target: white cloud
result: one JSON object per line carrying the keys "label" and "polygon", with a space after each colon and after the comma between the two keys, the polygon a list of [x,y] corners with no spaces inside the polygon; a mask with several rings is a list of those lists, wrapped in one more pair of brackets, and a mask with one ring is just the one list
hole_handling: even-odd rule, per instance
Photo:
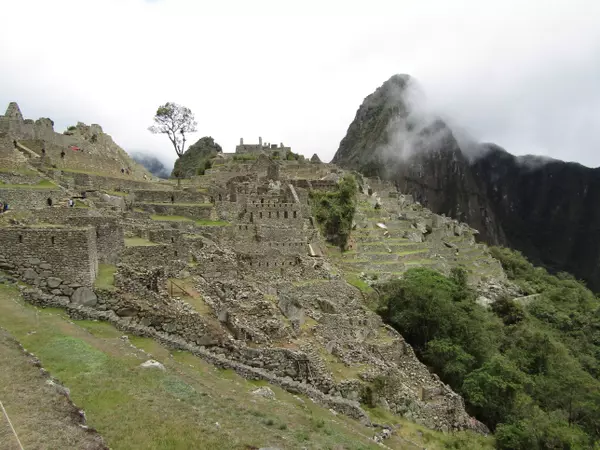
{"label": "white cloud", "polygon": [[261,136],[267,141],[282,142],[308,156],[315,152],[330,160],[363,98],[394,73],[410,73],[420,82],[432,103],[480,140],[492,140],[516,153],[535,152],[600,166],[598,121],[600,117],[600,3],[593,0],[547,1],[539,6],[533,2],[464,0],[394,1],[293,1],[91,0],[23,0],[2,5],[5,20],[0,31],[0,105],[16,99],[27,117],[49,116],[62,128],[78,120],[99,123],[125,149],[145,149],[168,161],[175,157],[167,139],[147,132],[157,105],[171,100],[193,109],[199,123],[198,137],[211,134],[227,151],[232,151],[241,136],[249,143]]}

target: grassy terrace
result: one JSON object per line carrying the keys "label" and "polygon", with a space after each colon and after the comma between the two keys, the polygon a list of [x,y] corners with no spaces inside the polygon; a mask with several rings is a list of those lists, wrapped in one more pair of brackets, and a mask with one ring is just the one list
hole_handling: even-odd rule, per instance
{"label": "grassy terrace", "polygon": [[182,222],[187,222],[194,223],[200,226],[228,226],[231,224],[226,221],[215,221],[204,219],[194,219],[187,217],[181,216],[159,215],[151,215],[151,219],[157,221]]}
{"label": "grassy terrace", "polygon": [[140,202],[140,204],[148,205],[171,206],[189,206],[200,207],[211,208],[214,206],[210,203],[186,203],[182,202],[178,203],[178,202],[173,203],[169,202]]}
{"label": "grassy terrace", "polygon": [[98,273],[94,285],[96,288],[108,290],[114,290],[114,275],[116,271],[116,266],[107,264],[99,264]]}
{"label": "grassy terrace", "polygon": [[[124,334],[107,323],[71,320],[60,310],[50,308],[39,309],[23,303],[16,289],[0,286],[0,325],[40,359],[42,365],[69,388],[74,403],[85,410],[89,426],[96,428],[112,449],[243,449],[264,447],[363,450],[381,448],[371,440],[373,430],[341,415],[335,415],[302,396],[295,396],[271,385],[277,399],[271,400],[253,395],[251,391],[266,383],[246,381],[232,371],[216,369],[190,353],[165,349],[150,339],[130,336],[130,342],[148,352],[150,356],[132,348],[119,337]],[[30,388],[16,367],[3,364],[0,376],[6,380],[0,387],[10,386],[6,393],[16,392],[20,395],[3,395],[2,401],[25,448],[85,448],[74,433],[65,433],[64,428],[36,414],[40,409],[38,392]],[[375,409],[369,411],[377,422],[398,425],[398,434],[385,442],[388,447],[395,449],[491,448],[491,440],[464,434],[454,436],[437,433]],[[140,369],[139,365],[151,357],[166,366],[166,371]],[[9,360],[5,350],[0,345],[0,352]],[[347,367],[335,366],[341,371],[348,371]]]}
{"label": "grassy terrace", "polygon": [[0,188],[13,189],[56,189],[57,185],[48,180],[42,180],[36,184],[7,184],[0,181]]}

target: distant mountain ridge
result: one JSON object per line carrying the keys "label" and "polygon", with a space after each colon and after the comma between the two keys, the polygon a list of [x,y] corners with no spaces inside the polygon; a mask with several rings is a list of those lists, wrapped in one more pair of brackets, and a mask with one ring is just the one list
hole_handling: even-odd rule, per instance
{"label": "distant mountain ridge", "polygon": [[135,151],[130,153],[131,157],[138,163],[142,165],[151,173],[155,176],[161,178],[169,178],[170,170],[166,168],[164,164],[154,156],[150,155],[144,153],[139,151]]}
{"label": "distant mountain ridge", "polygon": [[480,239],[489,243],[504,245],[520,250],[530,259],[555,271],[567,271],[584,280],[596,291],[600,290],[600,242],[597,238],[600,227],[600,169],[593,169],[577,164],[532,155],[516,157],[495,144],[473,143],[469,149],[460,144],[450,126],[433,114],[422,111],[414,92],[416,84],[409,75],[394,75],[364,100],[340,145],[332,161],[342,167],[361,171],[367,175],[393,180],[402,191],[412,194],[415,198],[436,213],[443,213],[461,220],[480,231]]}

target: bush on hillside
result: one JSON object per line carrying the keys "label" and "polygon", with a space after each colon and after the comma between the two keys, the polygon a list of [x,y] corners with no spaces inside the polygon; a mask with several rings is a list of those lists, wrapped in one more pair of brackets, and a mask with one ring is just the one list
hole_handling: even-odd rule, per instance
{"label": "bush on hillside", "polygon": [[331,191],[327,191],[315,190],[310,192],[310,196],[313,214],[327,240],[345,250],[351,231],[356,205],[356,197],[358,191],[356,181],[353,176],[348,175],[340,180],[335,190]]}
{"label": "bush on hillside", "polygon": [[489,310],[475,303],[475,295],[467,285],[461,271],[455,271],[448,277],[432,269],[418,268],[408,270],[401,279],[383,285],[379,312],[384,320],[398,330],[413,347],[419,358],[465,399],[466,409],[496,432],[497,446],[502,449],[589,448],[600,444],[600,382],[598,378],[600,358],[600,300],[583,285],[564,273],[554,276],[530,264],[520,253],[494,247],[493,252],[516,284],[527,287],[538,296],[524,306],[509,299],[500,299]]}

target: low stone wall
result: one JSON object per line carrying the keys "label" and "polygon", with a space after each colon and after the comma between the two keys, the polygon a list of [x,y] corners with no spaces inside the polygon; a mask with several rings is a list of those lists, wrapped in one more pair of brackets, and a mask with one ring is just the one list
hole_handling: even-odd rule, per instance
{"label": "low stone wall", "polygon": [[[17,171],[12,172],[0,172],[0,182],[7,184],[23,184],[34,185],[38,183],[44,179],[36,173],[21,173]],[[4,167],[2,164],[0,167]]]}
{"label": "low stone wall", "polygon": [[60,278],[58,283],[77,284],[84,286],[92,286],[95,280],[98,264],[95,230],[91,227],[83,228],[39,228],[5,227],[0,230],[0,254],[18,275],[22,279],[37,286],[47,283],[47,279],[51,277]]}
{"label": "low stone wall", "polygon": [[69,225],[76,227],[87,227],[91,226],[95,229],[97,254],[99,263],[115,264],[118,260],[119,256],[124,247],[124,234],[121,222],[118,216],[111,216],[107,217],[102,215],[96,210],[84,208],[46,208],[35,213],[34,218],[41,222],[47,222],[55,224]]}
{"label": "low stone wall", "polygon": [[[3,188],[0,184],[0,201],[4,202],[8,202],[10,209],[28,209],[43,208],[51,206],[58,206],[64,195],[59,189],[55,189],[9,188]],[[61,206],[67,207],[66,204]]]}
{"label": "low stone wall", "polygon": [[149,190],[137,190],[133,191],[136,202],[145,203],[209,203],[210,196],[203,193],[184,190],[174,190],[170,191],[160,190]]}
{"label": "low stone wall", "polygon": [[67,170],[63,175],[67,177],[72,177],[75,185],[80,188],[91,188],[105,190],[121,191],[142,190],[167,190],[172,188],[168,185],[143,181],[126,178],[112,177],[82,173],[68,172]]}
{"label": "low stone wall", "polygon": [[120,260],[124,263],[134,264],[141,267],[155,267],[168,265],[170,261],[185,259],[185,255],[179,256],[179,252],[172,245],[162,244],[164,245],[137,246],[125,247],[122,252]]}
{"label": "low stone wall", "polygon": [[305,395],[322,405],[337,412],[358,420],[365,424],[370,424],[368,417],[357,402],[348,400],[338,396],[331,396],[324,393],[304,382],[295,381],[289,376],[283,377],[277,376],[262,368],[253,367],[239,362],[233,361],[221,354],[207,350],[203,345],[193,344],[173,334],[131,321],[129,317],[121,317],[111,310],[103,311],[93,308],[79,305],[47,295],[35,290],[28,290],[23,292],[24,297],[32,304],[65,308],[73,318],[84,319],[103,320],[111,323],[122,331],[140,336],[153,338],[162,344],[171,348],[188,351],[219,368],[235,370],[240,376],[252,380],[263,380],[280,387],[292,393]]}
{"label": "low stone wall", "polygon": [[187,205],[185,204],[153,203],[136,203],[135,207],[152,214],[172,216],[182,216],[197,219],[204,219],[208,220],[211,219],[213,205],[209,204],[202,204],[198,205],[192,204]]}

